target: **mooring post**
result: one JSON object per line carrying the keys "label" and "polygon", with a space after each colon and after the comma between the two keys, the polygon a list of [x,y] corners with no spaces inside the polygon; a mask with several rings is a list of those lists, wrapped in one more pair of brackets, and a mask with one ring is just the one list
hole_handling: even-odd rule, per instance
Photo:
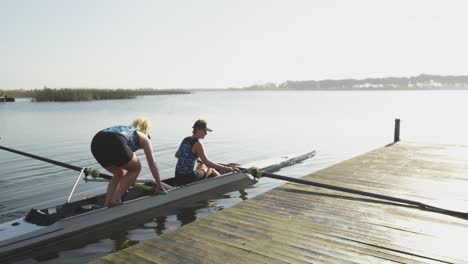
{"label": "mooring post", "polygon": [[394,142],[396,142],[400,141],[400,119],[395,119],[394,137]]}

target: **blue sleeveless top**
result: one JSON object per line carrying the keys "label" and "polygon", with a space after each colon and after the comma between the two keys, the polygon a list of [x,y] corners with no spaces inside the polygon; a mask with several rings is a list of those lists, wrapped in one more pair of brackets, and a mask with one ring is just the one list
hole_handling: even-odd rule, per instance
{"label": "blue sleeveless top", "polygon": [[139,148],[139,144],[138,139],[137,130],[135,127],[131,126],[112,126],[114,127],[107,128],[102,130],[102,132],[113,133],[121,135],[125,137],[127,144],[133,152],[137,151]]}
{"label": "blue sleeveless top", "polygon": [[192,148],[195,143],[198,142],[198,139],[190,136],[185,138],[184,138],[179,147],[179,155],[176,167],[176,174],[189,174],[193,172],[194,171],[195,163],[198,158],[199,157],[192,153]]}

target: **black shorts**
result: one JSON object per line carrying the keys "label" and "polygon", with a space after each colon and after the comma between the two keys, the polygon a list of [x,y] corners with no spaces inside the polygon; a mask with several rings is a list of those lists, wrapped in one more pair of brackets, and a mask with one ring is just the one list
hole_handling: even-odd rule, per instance
{"label": "black shorts", "polygon": [[204,174],[203,176],[198,175],[194,170],[194,172],[187,174],[180,174],[176,173],[175,176],[175,181],[177,186],[180,186],[188,184],[192,182],[194,182],[202,180],[206,178]]}
{"label": "black shorts", "polygon": [[122,166],[128,163],[133,157],[133,152],[127,144],[125,137],[121,135],[115,133],[103,132],[101,131],[96,134],[93,139],[91,145],[91,151],[96,160],[98,161],[101,166],[106,167],[113,165],[118,166]]}

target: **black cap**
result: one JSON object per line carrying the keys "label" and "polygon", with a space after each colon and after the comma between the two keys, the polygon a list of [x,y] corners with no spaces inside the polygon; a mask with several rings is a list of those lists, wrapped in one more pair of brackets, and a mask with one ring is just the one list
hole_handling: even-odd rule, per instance
{"label": "black cap", "polygon": [[192,128],[197,129],[204,129],[210,132],[214,131],[213,130],[207,127],[207,122],[205,120],[199,119],[201,120],[197,120],[194,124]]}

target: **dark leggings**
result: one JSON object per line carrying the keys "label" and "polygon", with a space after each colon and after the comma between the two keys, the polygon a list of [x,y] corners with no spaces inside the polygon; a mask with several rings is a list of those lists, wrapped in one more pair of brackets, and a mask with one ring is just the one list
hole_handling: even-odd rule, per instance
{"label": "dark leggings", "polygon": [[106,167],[113,165],[118,166],[122,166],[128,163],[132,159],[133,155],[133,151],[129,147],[124,136],[115,133],[105,132],[100,131],[96,134],[93,139],[91,145],[91,151],[96,160],[98,161],[101,166]]}
{"label": "dark leggings", "polygon": [[185,185],[190,183],[202,180],[206,178],[205,174],[201,176],[199,175],[194,171],[194,172],[187,174],[178,174],[176,173],[175,177],[176,185],[181,186],[181,185]]}

